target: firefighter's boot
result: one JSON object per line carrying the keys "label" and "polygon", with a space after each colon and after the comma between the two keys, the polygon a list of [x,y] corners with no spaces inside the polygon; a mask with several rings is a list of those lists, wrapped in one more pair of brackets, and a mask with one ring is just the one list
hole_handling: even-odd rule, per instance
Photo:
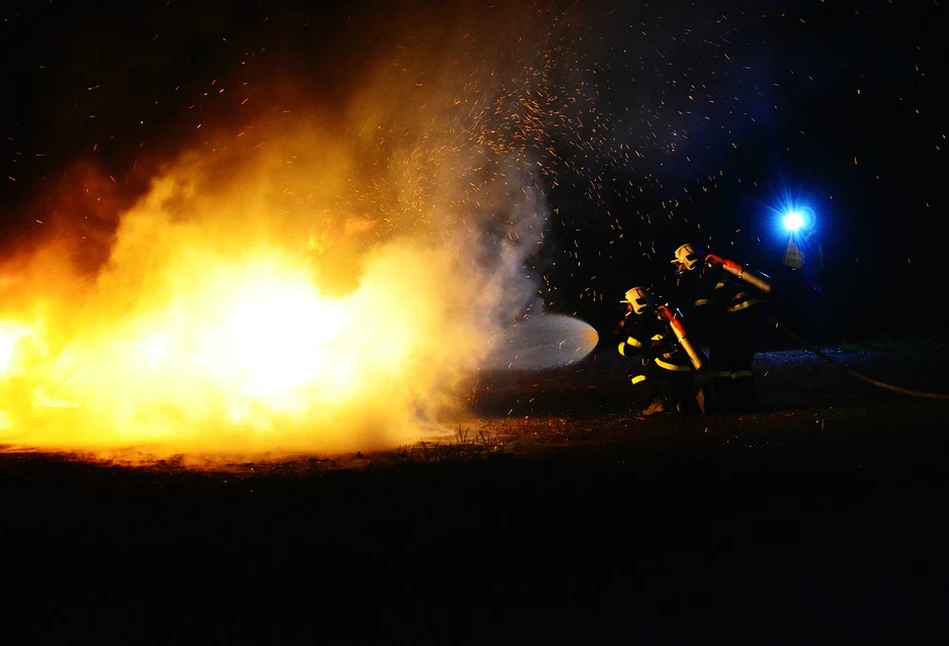
{"label": "firefighter's boot", "polygon": [[664,401],[660,398],[655,398],[642,410],[641,414],[644,416],[650,416],[656,414],[665,412],[665,406]]}

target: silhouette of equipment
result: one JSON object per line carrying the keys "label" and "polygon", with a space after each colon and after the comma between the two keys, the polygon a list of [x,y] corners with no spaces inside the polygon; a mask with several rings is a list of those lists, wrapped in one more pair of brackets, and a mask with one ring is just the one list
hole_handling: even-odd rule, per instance
{"label": "silhouette of equipment", "polygon": [[803,348],[811,352],[829,363],[841,368],[851,376],[874,386],[909,396],[941,400],[949,400],[949,394],[925,392],[899,387],[872,378],[862,374],[850,368],[841,362],[829,356],[818,348],[773,319],[768,320],[773,323],[776,329],[787,335]]}

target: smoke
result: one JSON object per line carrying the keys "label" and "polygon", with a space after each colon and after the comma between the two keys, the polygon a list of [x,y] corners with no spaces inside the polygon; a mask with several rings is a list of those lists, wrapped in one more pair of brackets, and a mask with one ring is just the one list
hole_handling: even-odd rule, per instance
{"label": "smoke", "polygon": [[[667,69],[665,53],[722,59],[712,10],[677,16],[648,7],[516,2],[488,8],[443,7],[414,2],[374,16],[339,13],[318,29],[295,10],[260,16],[258,38],[216,33],[215,20],[201,20],[200,45],[187,82],[167,82],[172,94],[143,84],[124,107],[129,114],[147,113],[164,126],[147,135],[126,126],[127,147],[106,127],[116,119],[122,56],[98,55],[119,65],[70,106],[95,106],[98,116],[77,149],[110,151],[96,164],[72,171],[32,218],[45,234],[40,245],[24,245],[2,269],[0,429],[10,443],[100,450],[146,446],[156,454],[190,451],[253,452],[367,450],[411,442],[423,425],[463,407],[465,378],[492,362],[513,338],[521,356],[542,358],[525,331],[574,335],[585,352],[596,338],[592,330],[519,324],[543,313],[550,265],[581,282],[589,268],[583,223],[602,225],[621,237],[626,221],[585,210],[606,203],[618,177],[633,195],[675,149],[666,144],[689,133],[676,122],[705,121],[689,107],[700,93],[712,103],[716,88],[697,85],[690,67]],[[150,59],[142,53],[146,71],[180,70],[169,49]],[[557,192],[582,195],[572,212],[556,211],[550,199]],[[180,24],[175,5],[159,18],[163,31]],[[210,69],[230,52],[240,60],[227,69]]]}
{"label": "smoke", "polygon": [[108,193],[115,182],[85,171],[51,210],[50,236],[15,257],[3,270],[1,433],[10,444],[108,452],[133,448],[151,457],[196,452],[231,455],[366,450],[396,446],[418,438],[421,426],[464,405],[460,384],[481,366],[512,322],[528,313],[539,314],[538,279],[530,260],[541,252],[550,217],[544,198],[551,181],[542,156],[550,147],[549,127],[565,123],[564,95],[551,85],[549,43],[538,15],[528,14],[524,25],[502,20],[512,46],[499,52],[483,23],[479,37],[465,21],[393,50],[370,66],[341,111],[319,106],[256,116],[251,123],[208,125],[199,142],[148,168],[154,169],[146,189],[132,202]]}

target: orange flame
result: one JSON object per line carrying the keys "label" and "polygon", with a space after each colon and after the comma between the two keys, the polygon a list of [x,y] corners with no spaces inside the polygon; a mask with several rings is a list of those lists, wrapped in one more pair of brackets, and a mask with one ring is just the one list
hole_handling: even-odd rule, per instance
{"label": "orange flame", "polygon": [[432,239],[396,235],[367,246],[362,238],[376,229],[366,218],[315,218],[308,227],[339,228],[335,237],[325,236],[337,255],[314,254],[307,227],[283,227],[266,213],[266,182],[252,183],[240,172],[222,188],[208,189],[206,163],[188,160],[155,181],[151,191],[122,217],[108,263],[90,283],[65,260],[71,254],[58,242],[6,269],[4,309],[0,311],[0,441],[15,445],[106,453],[133,448],[152,457],[192,452],[228,454],[348,451],[390,447],[417,439],[425,421],[458,404],[454,387],[492,349],[491,292],[487,275],[466,265],[464,229]]}
{"label": "orange flame", "polygon": [[[542,32],[564,22],[542,8],[510,7],[505,18],[474,9],[466,20],[495,34],[499,23],[516,32],[505,38],[474,38],[472,28],[459,16],[459,38],[449,38],[408,24],[419,49],[394,47],[389,57],[366,65],[341,114],[312,116],[315,126],[283,110],[269,122],[259,113],[217,140],[206,120],[197,147],[152,176],[151,188],[134,205],[111,212],[89,191],[37,219],[52,234],[38,250],[18,255],[0,269],[0,444],[81,451],[109,456],[124,450],[149,458],[204,452],[226,456],[386,449],[415,440],[442,412],[456,410],[467,395],[459,385],[488,358],[518,307],[538,297],[534,279],[526,276],[524,258],[541,246],[548,216],[538,178],[551,172],[535,158],[551,147],[545,128],[569,133],[575,97],[549,86],[556,69]],[[265,104],[273,88],[249,86],[247,90]],[[294,83],[275,75],[276,91]]]}

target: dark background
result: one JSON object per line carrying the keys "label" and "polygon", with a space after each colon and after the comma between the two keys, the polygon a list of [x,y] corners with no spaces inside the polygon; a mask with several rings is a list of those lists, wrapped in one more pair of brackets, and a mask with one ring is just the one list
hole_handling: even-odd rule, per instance
{"label": "dark background", "polygon": [[[93,464],[72,457],[4,453],[0,481],[5,507],[0,526],[8,585],[5,632],[31,634],[30,643],[197,643],[430,642],[513,643],[745,638],[749,643],[928,637],[942,628],[947,591],[946,533],[939,516],[947,492],[943,401],[898,396],[843,376],[824,364],[783,357],[762,383],[776,398],[761,419],[634,420],[619,392],[624,370],[601,372],[598,388],[589,388],[580,370],[558,381],[567,394],[537,386],[535,376],[495,395],[495,428],[517,422],[525,441],[543,436],[545,450],[485,452],[484,459],[441,460],[437,450],[359,469],[323,470],[315,457],[292,465],[244,465],[235,473],[199,473],[167,463],[148,470]],[[826,337],[946,331],[940,303],[945,290],[943,160],[945,153],[943,8],[935,2],[814,2],[807,2],[583,3],[587,17],[559,34],[579,49],[558,84],[581,89],[602,119],[586,122],[578,137],[550,137],[559,161],[549,160],[550,243],[531,261],[542,274],[545,304],[608,326],[624,289],[649,281],[665,287],[672,250],[687,239],[780,277],[785,240],[772,209],[788,195],[808,202],[818,219],[806,242],[806,287],[818,283],[828,314],[813,331]],[[331,13],[295,2],[169,2],[115,4],[6,2],[1,14],[0,217],[4,252],[30,245],[40,235],[77,235],[53,210],[109,234],[116,212],[139,196],[162,162],[216,123],[238,126],[291,108],[344,105],[372,60],[417,30],[455,17],[436,3],[360,3]],[[925,344],[914,362],[896,353],[866,371],[898,384],[945,393],[941,355]],[[509,45],[501,26],[486,32],[501,58]],[[545,392],[554,416],[530,409]],[[577,418],[563,416],[568,401],[578,402]],[[511,418],[512,400],[531,416]],[[484,24],[501,10],[489,5]]]}
{"label": "dark background", "polygon": [[[551,228],[544,249],[527,263],[543,279],[539,287],[548,309],[575,313],[605,330],[615,318],[623,291],[648,282],[667,292],[672,251],[686,240],[770,274],[778,284],[777,314],[820,341],[886,334],[945,333],[945,319],[938,314],[947,276],[943,233],[946,204],[943,186],[948,127],[940,99],[945,79],[944,9],[938,1],[862,2],[809,1],[755,2],[734,0],[695,7],[692,3],[524,3],[525,13],[566,16],[555,32],[561,49],[570,51],[555,73],[557,86],[586,100],[570,138],[547,132],[545,142],[558,156],[543,160]],[[515,50],[505,37],[518,17],[518,5],[485,8],[477,18],[439,3],[352,3],[332,11],[298,2],[178,2],[166,1],[120,4],[6,3],[0,26],[3,98],[0,116],[0,241],[7,250],[30,243],[41,229],[49,235],[49,211],[59,209],[109,232],[116,212],[139,196],[162,161],[185,146],[204,145],[201,127],[250,124],[267,115],[305,109],[335,114],[353,95],[373,60],[426,35],[449,42],[457,24],[482,29],[489,46],[472,53],[478,64],[500,66]],[[780,262],[788,237],[778,226],[782,205],[791,201],[812,209],[814,225],[801,235],[806,267],[792,286]]]}

